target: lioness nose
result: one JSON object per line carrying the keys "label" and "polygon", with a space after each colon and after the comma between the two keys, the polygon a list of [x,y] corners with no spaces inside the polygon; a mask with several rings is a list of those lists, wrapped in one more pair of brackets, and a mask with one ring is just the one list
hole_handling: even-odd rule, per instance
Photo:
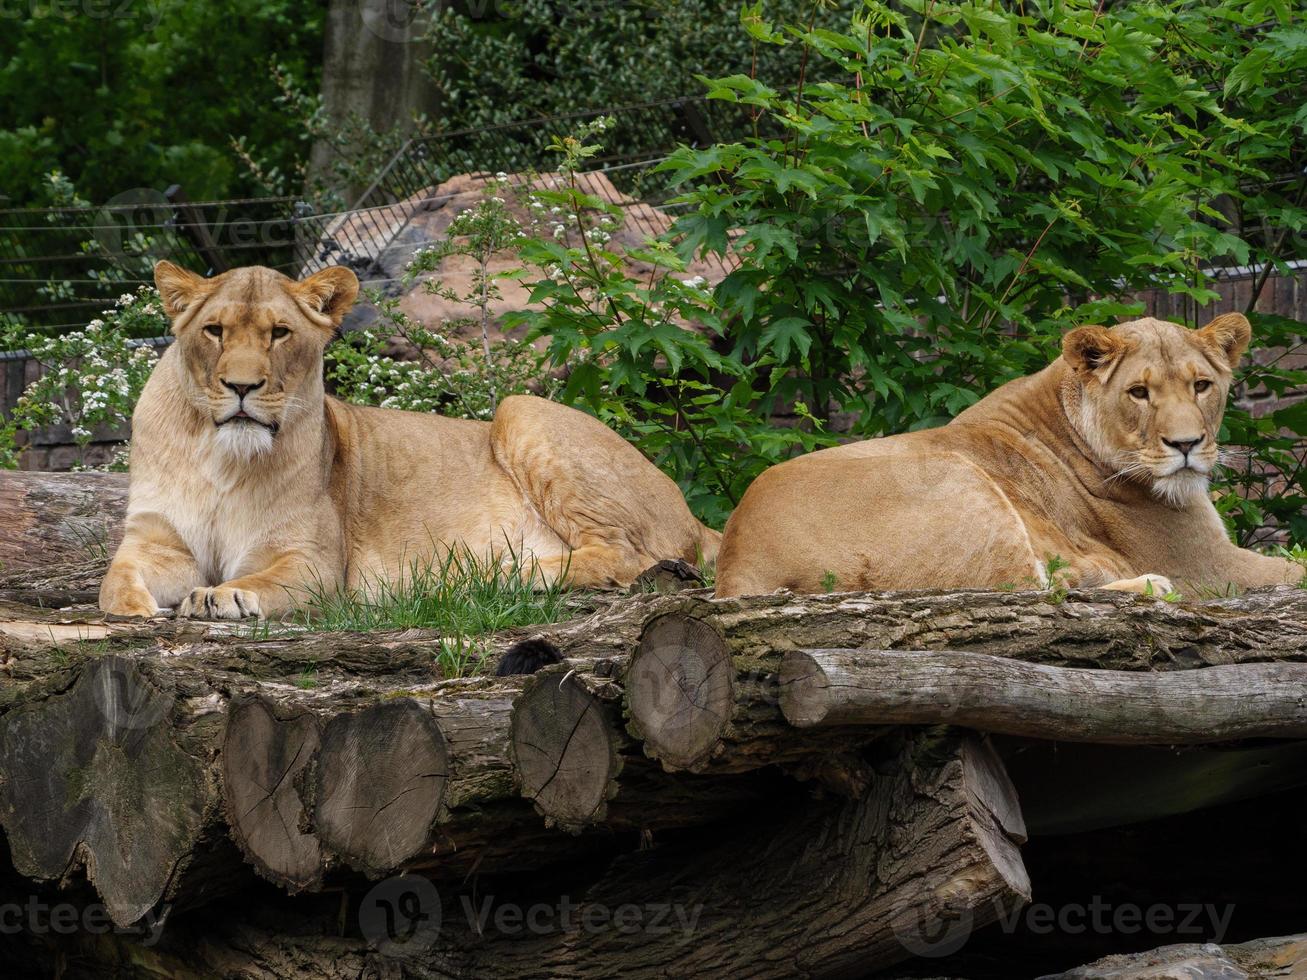
{"label": "lioness nose", "polygon": [[265,380],[254,383],[235,383],[224,378],[220,381],[224,386],[235,392],[242,399],[252,391],[257,390],[265,384]]}
{"label": "lioness nose", "polygon": [[1165,444],[1179,451],[1186,456],[1203,441],[1204,437],[1200,435],[1196,438],[1181,440],[1162,439]]}

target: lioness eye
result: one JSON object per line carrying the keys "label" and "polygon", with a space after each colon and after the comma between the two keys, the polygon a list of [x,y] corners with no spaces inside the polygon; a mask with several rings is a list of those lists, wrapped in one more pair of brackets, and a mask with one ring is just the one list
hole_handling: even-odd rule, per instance
{"label": "lioness eye", "polygon": [[1194,386],[1195,393],[1202,393],[1208,390],[1211,386],[1212,382],[1206,379],[1200,379],[1195,381]]}
{"label": "lioness eye", "polygon": [[271,334],[274,339],[280,339],[289,335],[291,331],[287,327],[281,326],[275,326],[272,330]]}
{"label": "lioness eye", "polygon": [[222,337],[223,329],[220,325],[212,324],[204,326],[204,331],[211,336],[219,339]]}
{"label": "lioness eye", "polygon": [[1140,385],[1130,388],[1128,393],[1134,398],[1142,400],[1147,400],[1148,396],[1148,390],[1145,386]]}

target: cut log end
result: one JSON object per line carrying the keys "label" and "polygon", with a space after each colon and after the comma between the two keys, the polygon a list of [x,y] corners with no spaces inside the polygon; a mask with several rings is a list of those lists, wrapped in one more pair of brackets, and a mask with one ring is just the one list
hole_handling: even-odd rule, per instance
{"label": "cut log end", "polygon": [[644,741],[646,754],[660,761],[666,770],[695,770],[707,762],[717,750],[735,707],[734,670],[725,641],[711,625],[685,615],[671,614],[653,621],[644,631],[625,678],[632,733]]}
{"label": "cut log end", "polygon": [[91,661],[68,691],[9,712],[0,721],[0,818],[18,871],[38,880],[62,880],[83,864],[115,924],[133,924],[164,898],[180,864],[189,859],[201,828],[207,797],[201,763],[187,754],[173,738],[168,722],[174,698],[147,679],[130,659],[111,655]]}
{"label": "cut log end", "polygon": [[298,784],[320,742],[319,726],[312,714],[300,713],[285,719],[260,698],[237,701],[231,709],[222,754],[222,768],[227,816],[233,839],[261,875],[294,893],[319,887],[324,869],[324,856],[317,837],[306,830],[307,819]]}
{"label": "cut log end", "polygon": [[779,672],[779,702],[786,721],[798,728],[806,728],[820,725],[826,717],[829,709],[826,693],[829,683],[828,675],[811,657],[786,655]]}
{"label": "cut log end", "polygon": [[622,766],[618,745],[622,739],[616,724],[616,710],[594,694],[582,679],[572,673],[552,670],[534,676],[514,707],[511,734],[512,753],[521,783],[521,792],[551,824],[575,833],[604,819],[608,802],[617,792],[617,778]]}
{"label": "cut log end", "polygon": [[315,766],[313,824],[322,842],[357,870],[372,876],[382,876],[416,856],[428,845],[443,804],[449,768],[447,744],[430,712],[410,698],[382,702],[354,713],[338,715],[325,725]]}

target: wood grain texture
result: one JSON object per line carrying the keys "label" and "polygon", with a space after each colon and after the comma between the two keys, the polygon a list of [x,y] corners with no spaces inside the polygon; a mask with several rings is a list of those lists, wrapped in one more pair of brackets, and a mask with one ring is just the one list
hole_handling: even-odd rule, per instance
{"label": "wood grain texture", "polygon": [[971,652],[944,651],[804,650],[786,653],[780,671],[779,700],[784,717],[799,728],[917,724],[951,724],[986,732],[1043,739],[1111,744],[1205,744],[1252,738],[1307,738],[1307,663],[1252,663],[1221,665],[1186,671],[1122,671],[1056,667]]}

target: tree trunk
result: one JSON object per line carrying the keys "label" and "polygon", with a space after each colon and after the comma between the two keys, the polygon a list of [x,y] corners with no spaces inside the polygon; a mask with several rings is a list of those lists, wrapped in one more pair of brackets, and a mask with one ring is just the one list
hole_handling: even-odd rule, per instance
{"label": "tree trunk", "polygon": [[1252,738],[1307,738],[1307,664],[1234,664],[1189,671],[1137,672],[1051,667],[977,653],[858,650],[802,650],[785,653],[780,673],[780,707],[787,721],[799,728],[912,724],[953,724],[985,732],[1052,740],[1114,744],[1205,744]]}
{"label": "tree trunk", "polygon": [[[351,118],[364,122],[375,134],[409,131],[416,115],[436,116],[439,108],[438,93],[421,65],[432,52],[422,38],[429,15],[425,6],[416,0],[330,0],[325,27],[322,91],[323,107],[330,122],[343,131]],[[357,174],[357,162],[367,148],[319,139],[310,152],[310,177],[323,181],[348,205],[354,202],[376,174]],[[348,171],[351,153],[354,157],[354,180],[342,182],[336,165],[343,163]]]}

